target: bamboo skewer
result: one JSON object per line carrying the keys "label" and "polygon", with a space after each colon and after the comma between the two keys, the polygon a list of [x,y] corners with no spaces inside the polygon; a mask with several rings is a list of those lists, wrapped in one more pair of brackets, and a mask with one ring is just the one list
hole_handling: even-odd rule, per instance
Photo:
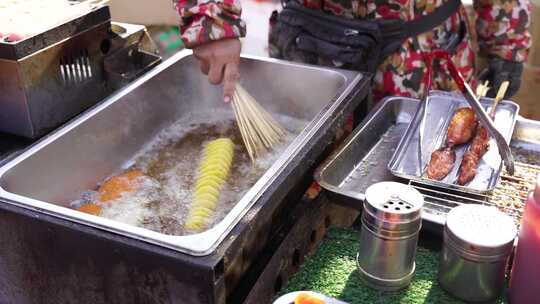
{"label": "bamboo skewer", "polygon": [[[492,118],[494,117],[496,110],[496,109],[498,105],[503,99],[509,86],[509,81],[504,81],[499,88],[496,96],[493,101],[493,103],[488,114]],[[483,84],[479,85],[476,90],[476,93],[479,98],[484,97],[485,97],[490,88],[489,87],[489,81],[487,81]]]}
{"label": "bamboo skewer", "polygon": [[493,119],[495,115],[497,105],[502,101],[504,97],[509,86],[509,81],[504,81],[499,88],[497,94],[495,98],[491,109],[489,115],[490,113],[490,117]]}
{"label": "bamboo skewer", "polygon": [[232,104],[237,123],[239,127],[241,135],[251,160],[254,162],[257,157],[277,144],[286,133],[285,129],[280,126],[266,110],[242,87],[238,84],[232,99]]}
{"label": "bamboo skewer", "polygon": [[489,81],[485,81],[484,83],[477,86],[476,93],[479,98],[484,97],[485,97],[490,88],[489,85]]}

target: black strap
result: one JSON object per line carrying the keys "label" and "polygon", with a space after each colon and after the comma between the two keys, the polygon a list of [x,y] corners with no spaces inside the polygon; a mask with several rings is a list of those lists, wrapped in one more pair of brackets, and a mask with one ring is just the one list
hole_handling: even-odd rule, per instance
{"label": "black strap", "polygon": [[409,21],[404,24],[404,28],[405,34],[407,38],[413,37],[432,30],[436,27],[442,24],[449,18],[459,10],[461,4],[461,0],[449,0],[438,7],[432,12],[419,18]]}
{"label": "black strap", "polygon": [[[310,9],[304,6],[297,0],[283,0],[284,8],[277,21],[292,27],[301,29],[297,35],[301,32],[307,33],[301,37],[295,37],[297,46],[303,51],[321,54],[341,62],[356,64],[354,68],[372,71],[388,56],[397,51],[406,39],[428,32],[441,25],[458,11],[461,4],[461,0],[448,0],[432,12],[411,21],[405,21],[401,19],[349,19],[327,13],[321,10]],[[455,32],[457,39],[451,39],[453,46],[461,41],[463,36]]]}
{"label": "black strap", "polygon": [[[381,30],[381,34],[383,42],[383,46],[381,52],[383,58],[396,51],[406,39],[411,38],[432,30],[436,27],[441,25],[459,10],[461,4],[461,0],[448,0],[432,12],[428,14],[411,21],[404,21],[400,19],[378,19],[377,21]],[[461,32],[458,38],[462,38]]]}

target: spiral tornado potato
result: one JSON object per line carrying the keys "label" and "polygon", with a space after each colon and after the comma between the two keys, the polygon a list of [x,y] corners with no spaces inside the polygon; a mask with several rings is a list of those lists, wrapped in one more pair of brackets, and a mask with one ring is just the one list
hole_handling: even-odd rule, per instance
{"label": "spiral tornado potato", "polygon": [[185,228],[192,231],[200,231],[206,227],[210,218],[214,212],[219,199],[220,191],[228,178],[234,154],[234,143],[228,138],[222,138],[212,141],[207,144],[204,150],[202,160],[199,166],[199,175],[194,188],[194,193],[190,211],[186,219]]}

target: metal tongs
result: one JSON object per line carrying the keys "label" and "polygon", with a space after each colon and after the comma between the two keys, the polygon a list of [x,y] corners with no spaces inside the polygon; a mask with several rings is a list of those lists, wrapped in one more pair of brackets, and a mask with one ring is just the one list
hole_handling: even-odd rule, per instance
{"label": "metal tongs", "polygon": [[423,141],[423,136],[428,96],[431,85],[431,78],[433,59],[441,59],[445,61],[448,71],[467,101],[490,135],[495,141],[497,145],[499,153],[505,165],[507,172],[511,175],[513,175],[515,170],[514,161],[510,147],[504,137],[495,127],[492,120],[480,103],[476,95],[472,89],[467,83],[452,61],[449,52],[445,50],[435,50],[424,56],[426,61],[426,65],[428,69],[426,87],[423,100],[421,106],[421,119],[419,134],[419,159],[423,165],[421,148]]}
{"label": "metal tongs", "polygon": [[425,121],[426,119],[427,111],[426,111],[429,100],[429,93],[431,90],[432,83],[433,63],[433,57],[429,54],[423,53],[426,66],[426,73],[424,77],[425,86],[422,99],[416,117],[412,120],[420,119],[419,130],[418,150],[417,148],[419,165],[419,175],[422,176],[423,174],[423,166],[424,162],[422,149],[424,140]]}

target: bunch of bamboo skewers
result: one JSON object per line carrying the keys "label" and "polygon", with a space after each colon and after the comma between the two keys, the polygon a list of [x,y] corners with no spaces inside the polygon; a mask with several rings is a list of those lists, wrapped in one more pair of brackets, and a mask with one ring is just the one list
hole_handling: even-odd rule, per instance
{"label": "bunch of bamboo skewers", "polygon": [[237,84],[235,92],[232,99],[232,105],[238,126],[245,145],[252,162],[255,162],[256,158],[276,145],[287,132],[243,87]]}

